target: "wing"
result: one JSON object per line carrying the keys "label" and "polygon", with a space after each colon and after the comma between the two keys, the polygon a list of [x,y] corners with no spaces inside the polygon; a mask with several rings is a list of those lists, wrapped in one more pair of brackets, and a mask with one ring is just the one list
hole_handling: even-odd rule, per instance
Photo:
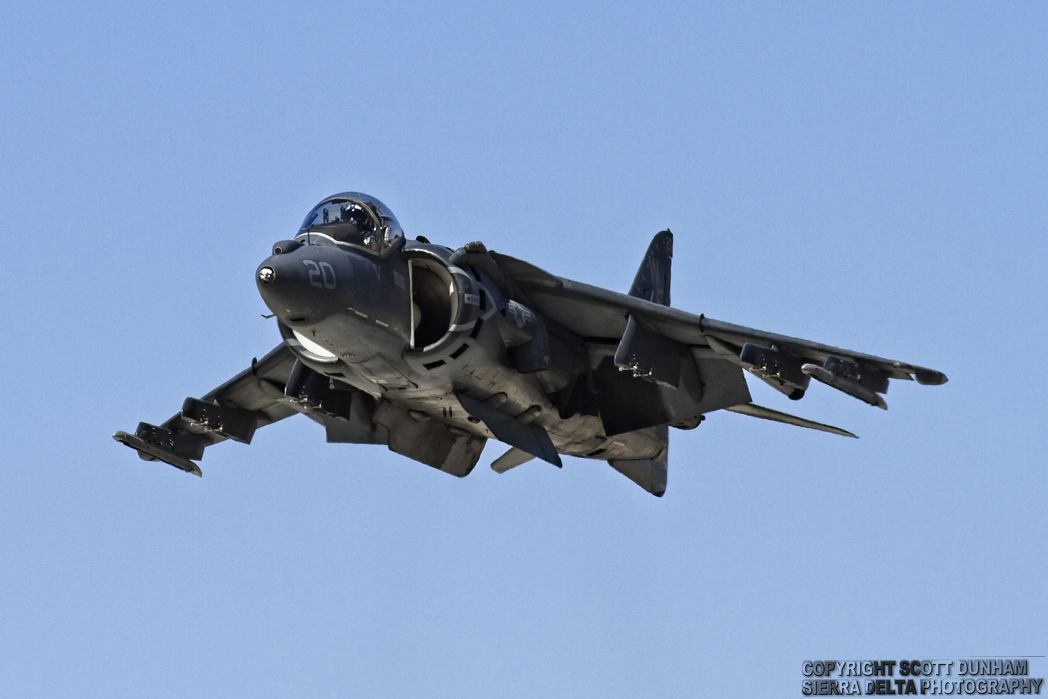
{"label": "wing", "polygon": [[162,461],[199,477],[201,473],[198,463],[206,447],[227,439],[249,444],[257,429],[299,412],[325,427],[327,442],[387,445],[390,449],[440,470],[459,476],[466,476],[476,464],[486,439],[453,431],[439,422],[417,420],[387,401],[378,402],[363,391],[315,372],[299,362],[284,343],[247,369],[199,399],[187,398],[180,412],[159,426],[140,422],[135,433],[116,432],[114,439],[136,450],[142,459]]}
{"label": "wing", "polygon": [[[526,302],[549,319],[581,338],[617,342],[624,337],[631,322],[639,323],[656,336],[670,340],[689,349],[695,361],[722,360],[747,370],[793,399],[801,398],[813,378],[872,405],[887,407],[880,395],[887,391],[889,379],[914,380],[922,384],[937,385],[948,381],[944,373],[929,368],[798,338],[746,327],[693,314],[653,302],[552,275],[530,264],[506,255],[491,253],[499,268],[526,296]],[[655,366],[658,357],[649,357],[649,362]]]}
{"label": "wing", "polygon": [[200,399],[187,398],[180,412],[159,426],[141,422],[134,435],[118,431],[113,438],[136,450],[144,460],[160,460],[195,475],[202,475],[194,461],[201,458],[206,447],[227,439],[250,443],[256,429],[280,420],[299,411],[284,393],[296,359],[283,343],[259,360],[253,360],[251,367],[209,392]]}

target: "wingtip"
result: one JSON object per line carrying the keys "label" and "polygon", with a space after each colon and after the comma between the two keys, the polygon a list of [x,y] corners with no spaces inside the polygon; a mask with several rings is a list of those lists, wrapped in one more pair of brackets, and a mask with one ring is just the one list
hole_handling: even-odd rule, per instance
{"label": "wingtip", "polygon": [[914,377],[917,382],[922,385],[941,385],[948,382],[948,377],[942,372],[930,369],[918,368],[914,373]]}
{"label": "wingtip", "polygon": [[117,431],[112,435],[115,441],[135,450],[140,458],[147,461],[162,461],[186,473],[202,478],[202,472],[198,464],[192,460],[149,443],[137,436],[123,431]]}

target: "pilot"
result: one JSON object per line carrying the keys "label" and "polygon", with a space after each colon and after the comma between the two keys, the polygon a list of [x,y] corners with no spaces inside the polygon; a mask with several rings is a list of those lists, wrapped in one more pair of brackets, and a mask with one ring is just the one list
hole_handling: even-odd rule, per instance
{"label": "pilot", "polygon": [[370,218],[365,210],[358,205],[350,204],[342,211],[342,221],[345,223],[352,223],[361,232],[366,232],[372,229]]}

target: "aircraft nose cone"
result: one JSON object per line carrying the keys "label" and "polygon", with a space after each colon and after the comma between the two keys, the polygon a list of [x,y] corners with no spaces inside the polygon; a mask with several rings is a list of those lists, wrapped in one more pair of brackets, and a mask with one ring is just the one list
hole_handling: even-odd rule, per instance
{"label": "aircraft nose cone", "polygon": [[302,245],[273,251],[276,253],[262,261],[255,273],[256,286],[264,302],[281,321],[292,326],[317,322],[338,309],[338,296],[342,290],[335,282],[348,280],[352,277],[344,267],[341,251],[325,246],[312,246]]}
{"label": "aircraft nose cone", "polygon": [[302,322],[314,315],[312,289],[309,283],[308,270],[300,255],[292,254],[278,254],[265,259],[257,269],[255,275],[256,284],[260,295],[266,304],[282,321],[293,323]]}
{"label": "aircraft nose cone", "polygon": [[268,258],[256,269],[256,282],[261,293],[276,294],[304,285],[308,286],[307,275],[301,260],[280,255]]}

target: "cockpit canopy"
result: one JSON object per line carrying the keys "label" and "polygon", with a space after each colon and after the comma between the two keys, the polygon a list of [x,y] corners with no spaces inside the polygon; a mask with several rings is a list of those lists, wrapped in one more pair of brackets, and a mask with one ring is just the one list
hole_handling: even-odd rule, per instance
{"label": "cockpit canopy", "polygon": [[366,194],[350,192],[329,196],[312,209],[306,217],[296,237],[312,234],[325,236],[340,244],[360,247],[381,255],[393,248],[403,237],[401,226],[390,210],[379,200]]}

